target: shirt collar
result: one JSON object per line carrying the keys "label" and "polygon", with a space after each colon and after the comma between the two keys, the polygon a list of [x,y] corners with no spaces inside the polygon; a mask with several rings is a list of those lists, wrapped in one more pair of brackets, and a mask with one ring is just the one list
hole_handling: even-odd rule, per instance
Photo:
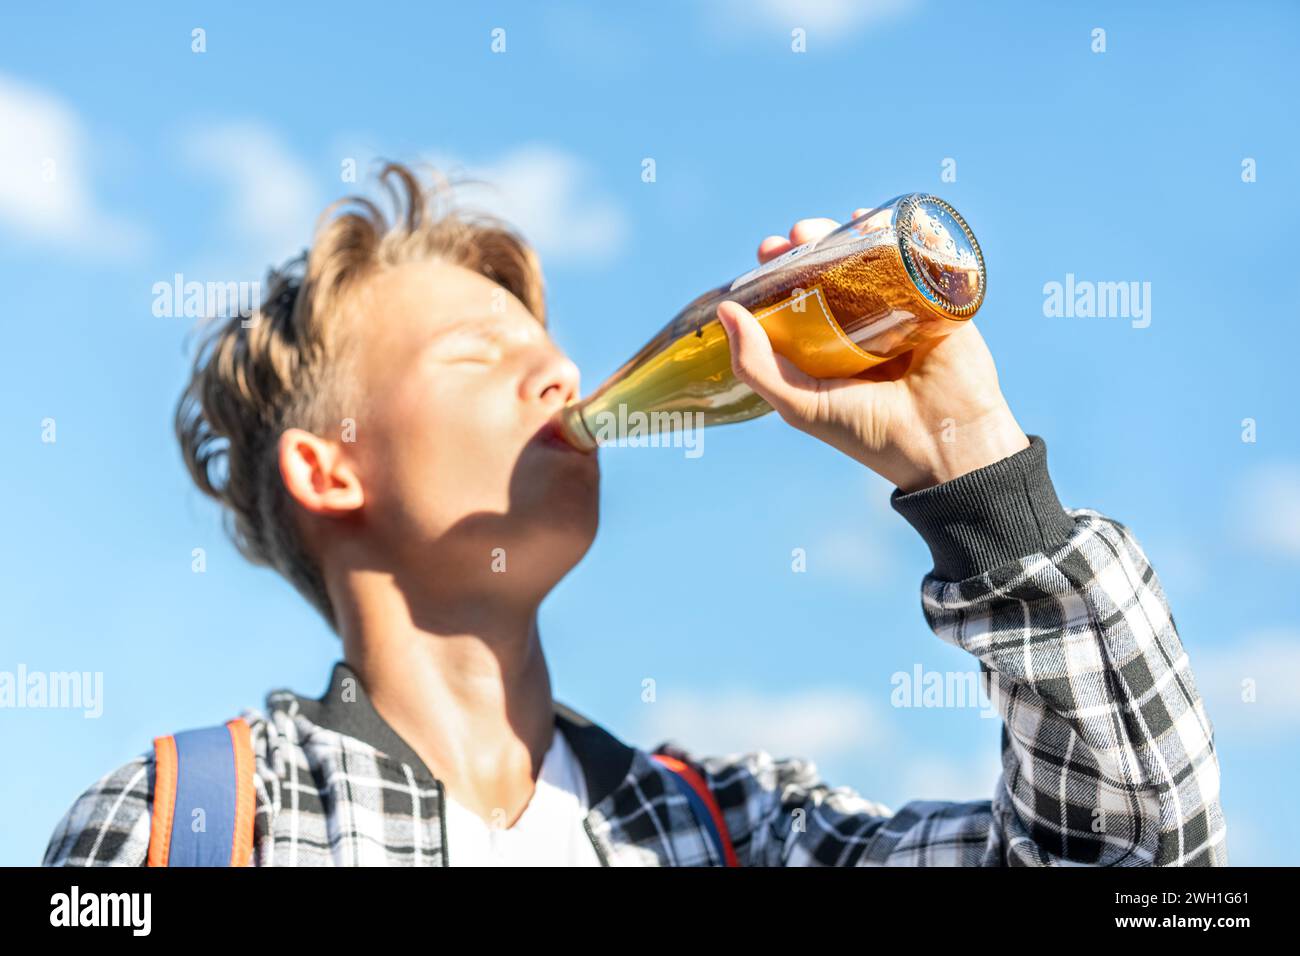
{"label": "shirt collar", "polygon": [[[299,712],[317,726],[358,739],[431,779],[437,780],[414,750],[375,709],[358,675],[345,661],[339,660],[334,665],[327,690],[318,698],[308,698],[295,694]],[[594,807],[616,790],[630,772],[635,750],[583,715],[557,700],[552,700],[556,722],[580,762],[588,794],[589,806]]]}

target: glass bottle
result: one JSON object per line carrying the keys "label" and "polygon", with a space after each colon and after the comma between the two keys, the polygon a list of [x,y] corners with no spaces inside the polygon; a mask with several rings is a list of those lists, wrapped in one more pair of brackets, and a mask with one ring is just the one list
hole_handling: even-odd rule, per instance
{"label": "glass bottle", "polygon": [[639,413],[652,431],[744,421],[772,411],[769,404],[733,376],[727,337],[716,316],[716,305],[728,298],[746,306],[763,325],[775,350],[813,377],[846,379],[948,333],[975,314],[985,296],[986,278],[982,251],[964,220],[951,205],[932,195],[915,193],[899,196],[841,226],[824,237],[802,244],[694,300],[588,397],[567,406],[556,418],[560,433],[573,445],[586,451],[617,440],[628,421]]}

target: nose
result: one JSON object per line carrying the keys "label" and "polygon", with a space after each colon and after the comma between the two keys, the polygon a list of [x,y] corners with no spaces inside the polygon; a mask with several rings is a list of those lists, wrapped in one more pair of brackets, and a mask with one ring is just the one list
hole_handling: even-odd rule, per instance
{"label": "nose", "polygon": [[522,384],[523,398],[528,401],[538,400],[558,409],[579,397],[580,375],[578,368],[564,353],[549,345],[539,356],[536,364]]}

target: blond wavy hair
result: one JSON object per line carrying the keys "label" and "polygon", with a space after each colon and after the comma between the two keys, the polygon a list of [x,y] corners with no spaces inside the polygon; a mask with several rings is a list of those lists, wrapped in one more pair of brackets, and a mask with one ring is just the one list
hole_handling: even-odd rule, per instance
{"label": "blond wavy hair", "polygon": [[238,549],[252,562],[276,568],[337,630],[338,624],[318,560],[308,551],[278,467],[278,437],[288,428],[302,428],[326,438],[336,435],[348,410],[356,408],[355,379],[348,365],[356,335],[363,331],[366,316],[359,315],[353,293],[389,267],[437,260],[476,271],[513,293],[538,320],[545,324],[544,288],[539,259],[530,245],[504,222],[492,216],[454,207],[454,191],[468,179],[454,183],[435,171],[428,186],[408,166],[386,162],[376,177],[391,206],[391,219],[378,204],[362,196],[350,196],[327,206],[318,221],[311,247],[285,265],[268,270],[262,302],[250,316],[213,317],[194,358],[191,376],[175,409],[175,429],[188,470],[201,491],[222,504],[226,526]]}

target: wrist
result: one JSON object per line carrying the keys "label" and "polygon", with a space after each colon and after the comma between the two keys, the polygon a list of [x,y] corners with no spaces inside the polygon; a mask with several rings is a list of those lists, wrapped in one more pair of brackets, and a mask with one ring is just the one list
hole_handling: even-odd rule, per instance
{"label": "wrist", "polygon": [[1074,518],[1060,503],[1048,473],[1045,444],[1041,436],[1031,436],[1028,449],[942,484],[908,493],[896,488],[890,498],[891,506],[918,531],[928,546],[934,560],[933,574],[942,581],[958,581],[1002,567],[1011,565],[1034,553],[1052,554],[1074,533]]}
{"label": "wrist", "polygon": [[1000,407],[970,421],[948,424],[935,433],[926,436],[912,455],[902,481],[895,482],[903,493],[909,493],[944,483],[1009,457],[1029,447],[1030,441],[1015,419],[1008,406],[1004,402]]}

